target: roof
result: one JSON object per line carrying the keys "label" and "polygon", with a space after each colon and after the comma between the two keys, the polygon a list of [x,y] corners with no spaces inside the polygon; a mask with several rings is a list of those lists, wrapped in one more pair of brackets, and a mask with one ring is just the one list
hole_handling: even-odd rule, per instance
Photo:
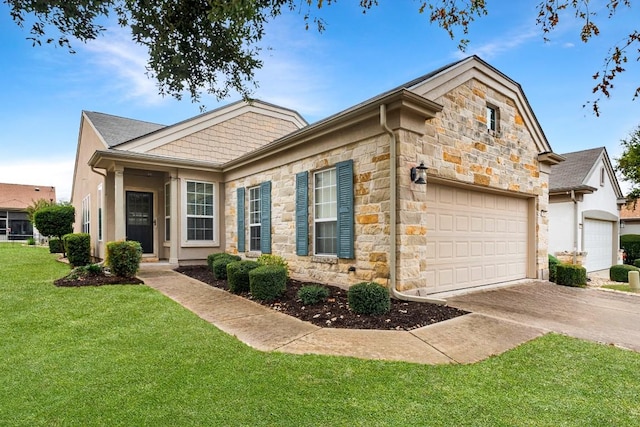
{"label": "roof", "polygon": [[585,182],[590,171],[605,149],[606,148],[602,147],[562,154],[566,161],[559,164],[551,166],[551,170],[549,186],[549,192],[560,190],[571,189],[577,189],[585,186]]}
{"label": "roof", "polygon": [[52,201],[56,201],[55,187],[51,186],[43,186],[16,184],[0,183],[0,209],[25,210],[28,206],[32,205],[34,201],[41,199]]}
{"label": "roof", "polygon": [[124,142],[140,137],[166,127],[165,125],[132,119],[96,112],[85,111],[84,113],[89,119],[109,147],[113,147]]}
{"label": "roof", "polygon": [[640,219],[640,204],[635,201],[632,201],[624,205],[623,205],[620,211],[620,219]]}

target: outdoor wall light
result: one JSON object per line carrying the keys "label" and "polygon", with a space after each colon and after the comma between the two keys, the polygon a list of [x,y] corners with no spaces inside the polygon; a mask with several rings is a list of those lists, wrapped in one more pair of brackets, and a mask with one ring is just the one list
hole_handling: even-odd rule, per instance
{"label": "outdoor wall light", "polygon": [[411,181],[416,184],[423,184],[423,185],[427,184],[427,168],[422,161],[419,166],[411,168]]}

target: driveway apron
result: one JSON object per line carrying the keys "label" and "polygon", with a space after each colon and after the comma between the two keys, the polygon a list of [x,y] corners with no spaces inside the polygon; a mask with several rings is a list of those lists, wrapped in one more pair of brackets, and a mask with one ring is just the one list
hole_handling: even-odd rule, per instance
{"label": "driveway apron", "polygon": [[447,298],[448,305],[465,310],[546,330],[600,343],[615,345],[624,348],[640,351],[640,295],[606,291],[590,288],[583,289],[566,287],[547,282],[533,282],[514,286],[470,293]]}

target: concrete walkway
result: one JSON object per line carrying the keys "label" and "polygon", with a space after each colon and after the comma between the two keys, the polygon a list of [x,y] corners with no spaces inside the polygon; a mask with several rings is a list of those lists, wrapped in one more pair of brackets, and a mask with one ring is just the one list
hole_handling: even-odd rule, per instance
{"label": "concrete walkway", "polygon": [[531,326],[497,316],[474,313],[410,331],[389,331],[322,328],[275,311],[253,302],[162,267],[144,265],[138,276],[149,286],[161,292],[228,334],[232,335],[250,346],[263,351],[276,351],[298,354],[315,354],[349,356],[358,358],[402,361],[426,364],[473,363],[504,352],[520,344],[542,335],[548,330],[543,327]]}

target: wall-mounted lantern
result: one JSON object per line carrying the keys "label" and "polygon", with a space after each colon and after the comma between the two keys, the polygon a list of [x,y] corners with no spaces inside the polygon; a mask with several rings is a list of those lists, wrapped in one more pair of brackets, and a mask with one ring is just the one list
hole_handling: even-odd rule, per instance
{"label": "wall-mounted lantern", "polygon": [[411,181],[416,184],[427,184],[427,168],[424,164],[424,162],[421,162],[419,166],[411,168]]}

